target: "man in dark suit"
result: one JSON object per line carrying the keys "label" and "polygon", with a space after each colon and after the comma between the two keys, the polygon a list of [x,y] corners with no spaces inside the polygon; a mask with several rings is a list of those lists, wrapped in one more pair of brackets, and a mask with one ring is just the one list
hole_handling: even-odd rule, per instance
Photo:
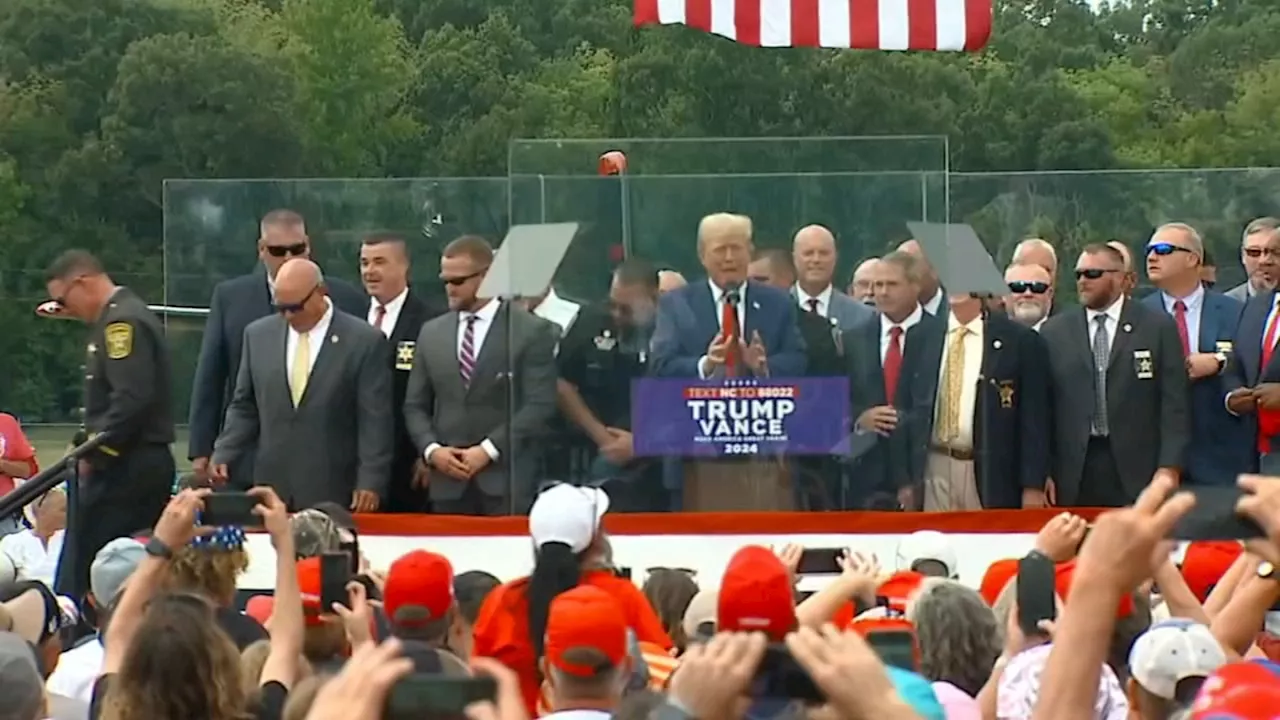
{"label": "man in dark suit", "polygon": [[921,275],[919,300],[924,312],[932,316],[946,317],[948,309],[948,298],[936,270],[925,255],[923,249],[917,240],[912,239],[899,244],[897,251],[909,253],[921,260],[923,265]]}
{"label": "man in dark suit", "polygon": [[443,313],[443,309],[425,300],[409,286],[410,259],[405,237],[392,233],[380,232],[365,236],[360,251],[361,280],[370,299],[367,315],[367,321],[389,339],[394,354],[392,358],[392,408],[397,443],[389,481],[387,511],[398,513],[418,513],[430,511],[425,482],[427,469],[407,429],[404,418],[404,399],[418,335],[425,322]]}
{"label": "man in dark suit", "polygon": [[[259,268],[248,274],[221,282],[214,288],[203,335],[200,355],[192,385],[189,421],[189,456],[198,475],[207,475],[211,455],[236,383],[245,328],[253,321],[272,314],[275,276],[281,267],[289,258],[310,258],[311,246],[302,216],[290,210],[274,210],[261,220],[258,244]],[[349,284],[335,278],[325,281],[330,300],[343,312],[363,318],[368,301],[361,292]],[[252,461],[253,453],[245,453],[243,467],[233,468],[232,483],[253,477]]]}
{"label": "man in dark suit", "polygon": [[1187,372],[1177,329],[1168,315],[1125,297],[1126,275],[1123,254],[1108,245],[1087,245],[1077,261],[1075,273],[1081,308],[1050,318],[1039,332],[1047,344],[1052,372],[1054,424],[1052,477],[1056,484],[1058,503],[1065,506],[1122,506],[1131,503],[1157,472],[1178,479],[1185,456],[1189,429]]}
{"label": "man in dark suit", "polygon": [[[1280,294],[1273,290],[1254,292],[1244,308],[1232,348],[1232,358],[1223,377],[1227,411],[1240,418],[1243,433],[1250,441],[1250,469],[1269,475],[1280,475],[1280,359],[1275,352],[1280,335],[1280,313],[1277,309]],[[1245,247],[1257,250],[1255,262],[1250,268],[1251,276],[1266,280],[1280,276],[1280,233],[1268,233],[1265,243],[1259,244],[1256,237],[1247,236],[1246,241],[1255,243]]]}
{"label": "man in dark suit", "polygon": [[950,295],[948,315],[923,320],[907,333],[907,349],[899,392],[905,413],[909,479],[919,496],[907,498],[926,511],[1034,508],[1046,507],[1050,427],[1049,384],[1044,345],[1038,334],[1000,313],[983,311],[983,300],[965,295]]}
{"label": "man in dark suit", "polygon": [[[839,341],[840,333],[838,325],[817,312],[801,308],[797,315],[800,332],[806,348],[806,373],[810,376],[836,376],[842,374],[844,367],[843,352]],[[748,270],[750,280],[791,293],[796,280],[796,271],[792,263],[791,255],[783,249],[756,250]]]}
{"label": "man in dark suit", "polygon": [[1241,260],[1246,272],[1246,281],[1227,291],[1226,295],[1242,302],[1246,302],[1259,295],[1267,295],[1276,286],[1277,276],[1263,267],[1264,261],[1269,257],[1269,266],[1274,269],[1276,260],[1275,238],[1280,237],[1280,219],[1272,217],[1262,217],[1251,221],[1246,227],[1243,233],[1241,247]]}
{"label": "man in dark suit", "polygon": [[556,382],[555,347],[559,336],[552,325],[514,304],[476,295],[495,254],[484,238],[462,235],[444,247],[440,271],[451,311],[424,324],[418,336],[405,395],[404,415],[408,431],[428,466],[427,489],[435,513],[470,515],[514,514],[526,510],[534,495],[538,452],[534,443],[544,435],[556,409]]}
{"label": "man in dark suit", "polygon": [[920,261],[909,253],[893,252],[878,261],[871,271],[870,280],[878,314],[843,335],[847,372],[849,376],[851,413],[855,420],[854,434],[850,439],[851,485],[844,509],[858,509],[874,507],[910,507],[914,505],[914,489],[908,478],[906,432],[899,421],[905,415],[900,388],[908,334],[926,316],[918,301],[922,269]]}
{"label": "man in dark suit", "polygon": [[1240,418],[1229,414],[1223,402],[1221,373],[1226,369],[1244,304],[1220,293],[1205,289],[1201,280],[1204,245],[1199,233],[1189,225],[1171,222],[1158,228],[1146,246],[1147,277],[1159,289],[1140,301],[1150,308],[1167,313],[1173,320],[1178,331],[1191,389],[1190,402],[1191,434],[1182,471],[1186,484],[1235,486],[1236,476],[1250,469],[1252,441]]}
{"label": "man in dark suit", "polygon": [[271,486],[293,511],[329,501],[357,512],[377,511],[386,492],[395,441],[391,408],[391,349],[384,336],[360,318],[340,311],[326,296],[324,279],[319,267],[306,258],[287,261],[277,275],[275,302],[278,314],[259,319],[246,327],[236,386],[223,429],[214,446],[211,473],[216,481],[226,483],[243,457],[253,452],[255,476],[237,482]]}

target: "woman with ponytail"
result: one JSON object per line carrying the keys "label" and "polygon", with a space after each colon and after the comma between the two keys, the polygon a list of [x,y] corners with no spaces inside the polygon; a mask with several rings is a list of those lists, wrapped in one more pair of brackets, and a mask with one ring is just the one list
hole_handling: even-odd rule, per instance
{"label": "woman with ponytail", "polygon": [[538,659],[542,656],[549,608],[556,595],[580,585],[590,585],[606,591],[619,603],[637,640],[669,649],[673,646],[657,615],[640,590],[629,580],[618,577],[604,560],[607,544],[599,524],[610,503],[607,494],[602,489],[561,484],[548,488],[536,498],[529,515],[530,534],[536,550],[532,574],[496,587],[484,601],[474,628],[474,656],[494,658],[518,674],[528,711],[534,717],[542,679],[538,671]]}

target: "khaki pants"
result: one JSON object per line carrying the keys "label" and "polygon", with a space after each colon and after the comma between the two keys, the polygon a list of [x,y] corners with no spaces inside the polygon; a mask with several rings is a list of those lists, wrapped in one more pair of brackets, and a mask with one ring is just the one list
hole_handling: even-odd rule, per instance
{"label": "khaki pants", "polygon": [[978,492],[974,464],[973,460],[959,460],[942,453],[930,451],[924,475],[924,511],[970,511],[983,509]]}
{"label": "khaki pants", "polygon": [[688,460],[683,463],[683,510],[689,512],[776,511],[793,509],[793,498],[788,470],[784,458],[763,456],[755,458],[725,458],[710,460]]}

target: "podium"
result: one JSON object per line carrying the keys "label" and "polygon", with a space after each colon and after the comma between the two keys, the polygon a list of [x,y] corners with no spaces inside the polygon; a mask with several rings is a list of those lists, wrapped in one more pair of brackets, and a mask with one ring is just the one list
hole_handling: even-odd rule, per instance
{"label": "podium", "polygon": [[683,459],[683,511],[691,512],[790,511],[795,504],[788,458],[784,454],[771,456],[732,457],[709,459]]}

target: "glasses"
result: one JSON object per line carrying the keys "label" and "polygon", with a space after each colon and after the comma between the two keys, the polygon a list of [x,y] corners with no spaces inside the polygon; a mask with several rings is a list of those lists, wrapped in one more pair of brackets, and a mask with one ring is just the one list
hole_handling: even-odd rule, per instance
{"label": "glasses", "polygon": [[449,278],[440,278],[445,284],[453,286],[460,286],[473,279],[482,275],[486,270],[481,270],[468,275]]}
{"label": "glasses", "polygon": [[290,256],[296,257],[304,255],[307,251],[307,243],[303,242],[290,245],[267,245],[266,250],[271,256],[279,258]]}
{"label": "glasses", "polygon": [[1031,293],[1039,295],[1047,292],[1049,288],[1049,284],[1044,282],[1036,281],[1012,281],[1007,284],[1012,293],[1017,294]]}
{"label": "glasses", "polygon": [[311,291],[299,301],[295,303],[273,303],[273,306],[277,312],[284,314],[297,313],[303,310],[306,305],[319,288],[319,284],[311,289]]}
{"label": "glasses", "polygon": [[1146,249],[1148,255],[1154,254],[1158,256],[1167,256],[1179,252],[1192,253],[1190,249],[1178,246],[1166,242],[1150,243]]}
{"label": "glasses", "polygon": [[1108,273],[1112,273],[1123,272],[1118,269],[1103,269],[1092,268],[1088,269],[1077,269],[1074,276],[1078,279],[1085,279],[1096,280],[1101,278]]}
{"label": "glasses", "polygon": [[1243,249],[1243,254],[1248,257],[1256,259],[1265,256],[1276,258],[1280,258],[1280,249],[1248,247]]}

